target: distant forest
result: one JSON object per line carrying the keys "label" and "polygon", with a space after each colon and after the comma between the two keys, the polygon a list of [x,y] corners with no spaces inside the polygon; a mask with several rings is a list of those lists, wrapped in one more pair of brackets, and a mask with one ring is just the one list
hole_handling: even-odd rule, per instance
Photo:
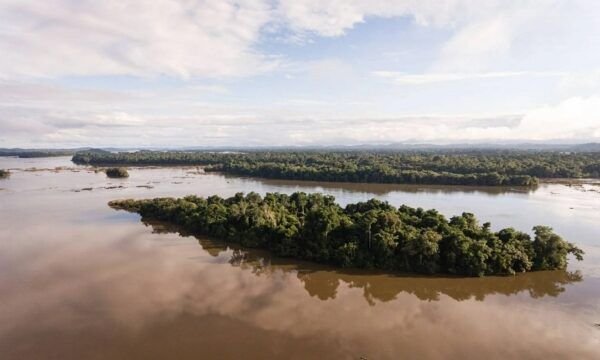
{"label": "distant forest", "polygon": [[72,160],[77,164],[125,166],[130,165],[192,165],[205,166],[205,171],[245,176],[278,179],[347,182],[447,185],[508,186],[536,186],[540,178],[600,178],[600,153],[579,153],[485,150],[474,151],[404,151],[400,152],[334,151],[257,151],[241,153],[196,151],[146,151],[113,153],[104,151],[88,151],[75,153]]}
{"label": "distant forest", "polygon": [[473,214],[467,213],[447,219],[437,211],[405,206],[397,208],[376,199],[340,207],[331,195],[298,193],[291,194],[267,193],[263,199],[258,193],[239,194],[225,199],[215,195],[205,198],[190,196],[181,199],[161,198],[146,200],[117,200],[109,203],[113,208],[136,212],[146,220],[159,220],[175,224],[192,233],[206,235],[248,247],[267,249],[280,256],[302,259],[344,267],[367,268],[432,274],[441,273],[470,276],[503,275],[531,271],[565,269],[567,265],[567,255],[571,254],[581,261],[584,252],[554,233],[550,227],[534,226],[535,238],[509,227],[495,233],[488,222],[481,226]]}
{"label": "distant forest", "polygon": [[0,156],[10,156],[22,158],[37,158],[48,157],[67,156],[71,156],[73,155],[78,151],[74,150],[54,150],[50,149],[46,150],[24,149],[0,149]]}

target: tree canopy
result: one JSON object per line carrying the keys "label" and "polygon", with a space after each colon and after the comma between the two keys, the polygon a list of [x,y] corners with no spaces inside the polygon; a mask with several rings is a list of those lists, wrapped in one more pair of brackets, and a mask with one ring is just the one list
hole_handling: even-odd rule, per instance
{"label": "tree canopy", "polygon": [[243,176],[296,180],[381,183],[501,186],[536,186],[539,178],[600,178],[600,160],[597,153],[520,152],[514,151],[497,151],[431,152],[365,152],[351,151],[345,152],[287,151],[232,153],[171,151],[145,151],[121,153],[97,152],[79,152],[72,158],[76,164],[107,165],[205,165],[205,170]]}
{"label": "tree canopy", "polygon": [[481,226],[473,214],[467,213],[447,219],[437,211],[405,206],[397,208],[375,199],[347,205],[344,209],[336,203],[334,197],[317,193],[311,194],[297,192],[292,194],[268,193],[263,197],[256,193],[238,194],[230,198],[189,196],[182,198],[159,198],[147,200],[119,200],[108,203],[111,207],[139,213],[145,219],[166,221],[180,226],[188,232],[206,235],[248,247],[267,249],[280,256],[302,259],[344,267],[369,268],[430,274],[442,273],[466,276],[502,275],[539,270],[565,269],[569,253],[581,261],[584,252],[554,233],[550,227],[538,226],[534,228],[534,236],[509,228],[494,232],[488,222]]}
{"label": "tree canopy", "polygon": [[117,167],[113,168],[108,168],[105,170],[106,174],[109,178],[125,178],[129,177],[129,174],[126,168],[120,167]]}

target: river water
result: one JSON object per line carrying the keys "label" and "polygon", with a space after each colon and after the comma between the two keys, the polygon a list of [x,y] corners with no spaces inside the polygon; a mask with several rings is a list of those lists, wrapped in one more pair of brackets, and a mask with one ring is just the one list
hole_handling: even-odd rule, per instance
{"label": "river water", "polygon": [[[73,165],[67,157],[32,159],[0,158],[0,168],[13,168],[11,178],[0,182],[0,359],[268,359],[361,359],[470,359],[541,358],[600,359],[600,272],[600,185],[570,186],[547,183],[534,190],[324,183],[246,179],[203,173],[195,168],[132,168],[128,179],[107,179],[104,173]],[[217,194],[227,197],[238,192],[290,192],[298,191],[331,193],[343,204],[377,197],[393,204],[438,209],[448,217],[466,211],[475,213],[481,222],[490,221],[494,229],[509,226],[529,232],[534,225],[545,224],[586,251],[584,262],[571,261],[567,271],[540,272],[511,277],[466,278],[426,277],[358,271],[341,271],[308,263],[271,258],[267,253],[228,247],[219,242],[180,235],[162,224],[143,224],[137,215],[109,209],[107,202],[114,199]]]}

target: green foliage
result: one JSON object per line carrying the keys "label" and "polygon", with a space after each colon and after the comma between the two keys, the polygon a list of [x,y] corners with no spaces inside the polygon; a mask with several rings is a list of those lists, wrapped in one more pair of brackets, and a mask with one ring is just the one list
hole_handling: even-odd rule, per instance
{"label": "green foliage", "polygon": [[578,260],[582,260],[583,251],[579,249],[573,244],[565,241],[559,236],[552,231],[552,228],[545,226],[534,226],[535,237],[533,244],[534,255],[533,262],[534,268],[541,270],[565,269],[567,265],[566,255],[571,252]]}
{"label": "green foliage", "polygon": [[0,149],[0,156],[15,156],[21,158],[32,158],[53,157],[68,156],[72,156],[77,152],[73,150],[56,150],[52,149],[44,150],[22,149]]}
{"label": "green foliage", "polygon": [[80,164],[105,165],[199,165],[206,166],[205,170],[222,172],[235,175],[279,179],[349,182],[417,184],[468,185],[495,186],[536,186],[539,178],[565,178],[600,177],[600,167],[597,153],[522,152],[512,151],[473,151],[432,153],[428,152],[258,152],[236,153],[194,152],[176,151],[160,152],[146,151],[119,153],[89,151],[77,153],[73,158],[74,162]]}
{"label": "green foliage", "polygon": [[109,178],[125,178],[129,177],[129,174],[126,168],[120,167],[116,168],[108,168],[105,170],[106,174]]}
{"label": "green foliage", "polygon": [[473,214],[467,213],[447,219],[436,211],[404,206],[397,208],[376,199],[340,207],[332,196],[298,192],[291,195],[268,193],[264,198],[255,193],[239,194],[226,199],[216,196],[205,198],[190,196],[178,199],[162,198],[147,200],[121,200],[108,203],[112,207],[139,213],[146,219],[166,221],[180,226],[186,231],[210,236],[249,247],[268,249],[277,255],[303,259],[345,267],[371,268],[431,274],[442,273],[471,276],[502,275],[537,270],[565,269],[569,253],[581,261],[583,252],[574,245],[565,241],[548,227],[539,226],[534,228],[535,238],[510,228],[492,232],[489,223],[480,225]]}
{"label": "green foliage", "polygon": [[5,179],[9,177],[10,175],[10,171],[2,169],[0,169],[0,179]]}

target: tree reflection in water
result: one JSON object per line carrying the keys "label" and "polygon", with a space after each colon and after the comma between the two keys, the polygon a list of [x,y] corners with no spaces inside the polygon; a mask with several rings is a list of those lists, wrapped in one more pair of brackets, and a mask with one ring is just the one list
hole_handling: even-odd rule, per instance
{"label": "tree reflection in water", "polygon": [[437,301],[444,295],[458,301],[472,299],[483,301],[486,296],[498,294],[508,296],[524,293],[535,299],[547,296],[556,297],[565,291],[566,285],[582,281],[583,277],[579,271],[572,272],[563,270],[531,272],[514,276],[492,276],[479,278],[467,277],[422,276],[411,274],[394,274],[371,271],[340,269],[308,262],[274,257],[267,251],[243,248],[234,244],[229,244],[216,240],[194,236],[173,225],[160,222],[143,220],[144,224],[151,227],[154,233],[177,233],[183,236],[196,238],[203,249],[214,258],[230,251],[228,262],[233,266],[248,270],[258,276],[272,274],[279,271],[287,273],[296,273],[308,294],[321,300],[335,299],[338,288],[342,282],[348,284],[349,287],[362,289],[364,297],[369,304],[375,305],[377,301],[384,302],[394,300],[401,293],[411,294],[424,301]]}

